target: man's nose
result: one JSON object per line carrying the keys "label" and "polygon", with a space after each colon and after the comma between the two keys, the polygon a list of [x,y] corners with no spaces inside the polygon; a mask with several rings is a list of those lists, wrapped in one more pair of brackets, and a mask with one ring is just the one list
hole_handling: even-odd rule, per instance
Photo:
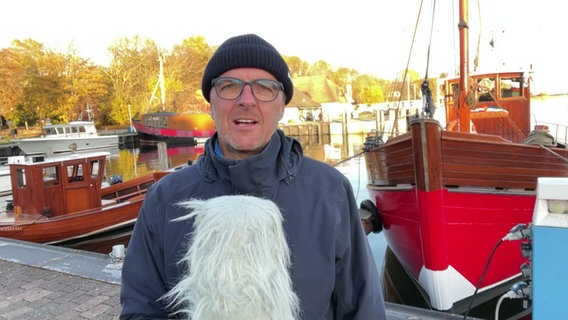
{"label": "man's nose", "polygon": [[250,84],[245,84],[243,88],[243,90],[240,97],[239,96],[239,100],[248,102],[251,101],[256,101],[256,100],[252,91],[252,88]]}

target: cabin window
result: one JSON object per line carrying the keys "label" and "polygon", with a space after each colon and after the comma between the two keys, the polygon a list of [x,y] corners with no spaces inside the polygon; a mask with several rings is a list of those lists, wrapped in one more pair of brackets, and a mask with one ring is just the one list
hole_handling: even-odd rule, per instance
{"label": "cabin window", "polygon": [[26,181],[25,169],[23,168],[19,168],[21,169],[16,169],[16,175],[17,187],[20,188],[25,188],[27,184]]}
{"label": "cabin window", "polygon": [[83,172],[84,172],[82,163],[78,163],[80,164],[68,165],[67,166],[67,176],[69,183],[71,183],[83,181]]}
{"label": "cabin window", "polygon": [[41,131],[43,131],[43,135],[55,135],[56,133],[56,132],[55,128],[45,128]]}
{"label": "cabin window", "polygon": [[96,178],[100,176],[101,172],[100,160],[93,160],[95,161],[91,161],[91,176],[92,178]]}
{"label": "cabin window", "polygon": [[502,78],[500,82],[500,86],[501,96],[503,98],[518,97],[522,96],[523,79],[521,78]]}
{"label": "cabin window", "polygon": [[450,90],[447,94],[448,102],[453,103],[457,102],[458,101],[459,87],[459,83],[452,83],[450,86]]}
{"label": "cabin window", "polygon": [[60,179],[59,168],[56,166],[49,166],[51,167],[46,167],[42,168],[43,178],[43,185],[46,186],[50,186],[59,185],[60,183]]}
{"label": "cabin window", "polygon": [[78,128],[76,127],[71,127],[71,133],[76,134],[79,132]]}
{"label": "cabin window", "polygon": [[494,78],[484,77],[486,78],[482,78],[476,79],[476,90],[478,97],[478,101],[482,102],[487,101],[494,101],[495,95],[495,80]]}
{"label": "cabin window", "polygon": [[159,127],[167,127],[167,117],[159,116],[154,116],[152,117],[148,117],[146,122],[147,124],[147,125]]}
{"label": "cabin window", "polygon": [[86,133],[86,131],[85,127],[82,126],[78,128],[79,130],[78,131],[82,133]]}

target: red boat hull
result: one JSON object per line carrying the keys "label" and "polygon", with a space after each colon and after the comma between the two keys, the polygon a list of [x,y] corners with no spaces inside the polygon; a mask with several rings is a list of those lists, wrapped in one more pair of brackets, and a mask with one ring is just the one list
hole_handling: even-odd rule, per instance
{"label": "red boat hull", "polygon": [[[454,302],[461,300],[473,294],[493,248],[517,223],[529,224],[532,219],[535,197],[534,193],[520,194],[492,194],[468,192],[450,192],[446,189],[429,192],[419,191],[414,188],[403,190],[382,190],[370,189],[370,193],[381,215],[385,236],[390,247],[405,268],[422,286],[428,292],[431,303],[441,310],[451,309]],[[489,268],[481,284],[481,291],[516,277],[520,274],[520,266],[523,262],[519,241],[502,243],[493,257]]]}
{"label": "red boat hull", "polygon": [[[526,261],[522,254],[520,241],[500,241],[518,224],[529,225],[532,219],[536,198],[536,188],[538,177],[568,177],[568,149],[513,142],[496,135],[491,135],[444,131],[436,120],[418,118],[410,121],[409,132],[370,149],[365,154],[369,179],[368,190],[381,218],[387,242],[393,254],[427,298],[432,309],[447,311],[455,310],[477,290],[488,297],[498,297],[507,292],[500,285],[510,282],[521,274],[521,265]],[[498,247],[489,262],[493,248],[499,243]],[[483,270],[490,261],[486,274]]]}
{"label": "red boat hull", "polygon": [[70,214],[56,218],[41,220],[29,223],[18,223],[18,219],[13,226],[4,226],[0,227],[0,237],[4,237],[19,240],[38,243],[55,244],[66,241],[109,232],[128,226],[132,227],[137,217],[143,198],[137,201],[125,203],[125,205],[107,210],[100,208],[78,213]]}
{"label": "red boat hull", "polygon": [[209,114],[205,113],[198,113],[182,114],[163,112],[158,113],[147,114],[140,120],[133,120],[133,125],[137,132],[142,143],[149,143],[166,142],[168,146],[196,146],[200,139],[204,139],[212,136],[215,131],[215,125]]}

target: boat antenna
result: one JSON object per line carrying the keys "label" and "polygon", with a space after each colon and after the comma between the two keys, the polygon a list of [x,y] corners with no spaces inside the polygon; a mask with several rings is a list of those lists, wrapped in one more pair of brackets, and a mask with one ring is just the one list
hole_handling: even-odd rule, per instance
{"label": "boat antenna", "polygon": [[88,121],[94,121],[94,112],[92,107],[91,104],[87,104],[86,110],[87,116]]}
{"label": "boat antenna", "polygon": [[436,0],[434,0],[432,8],[432,18],[428,45],[427,54],[426,64],[425,77],[423,82],[421,86],[422,95],[423,99],[423,112],[426,117],[433,117],[435,110],[435,105],[431,90],[429,87],[428,77],[430,57],[431,49],[432,37],[434,25],[435,10],[436,4]]}

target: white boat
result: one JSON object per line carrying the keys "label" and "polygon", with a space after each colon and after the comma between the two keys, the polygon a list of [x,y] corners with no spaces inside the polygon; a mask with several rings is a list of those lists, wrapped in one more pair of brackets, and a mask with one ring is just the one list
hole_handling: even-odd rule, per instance
{"label": "white boat", "polygon": [[3,196],[11,194],[11,183],[10,172],[8,167],[4,165],[0,165],[0,197]]}
{"label": "white boat", "polygon": [[15,139],[10,141],[15,144],[27,155],[49,155],[72,152],[80,152],[100,150],[108,150],[114,148],[118,148],[118,135],[99,135],[93,121],[73,121],[66,124],[49,124],[42,127],[42,136],[33,138]]}

